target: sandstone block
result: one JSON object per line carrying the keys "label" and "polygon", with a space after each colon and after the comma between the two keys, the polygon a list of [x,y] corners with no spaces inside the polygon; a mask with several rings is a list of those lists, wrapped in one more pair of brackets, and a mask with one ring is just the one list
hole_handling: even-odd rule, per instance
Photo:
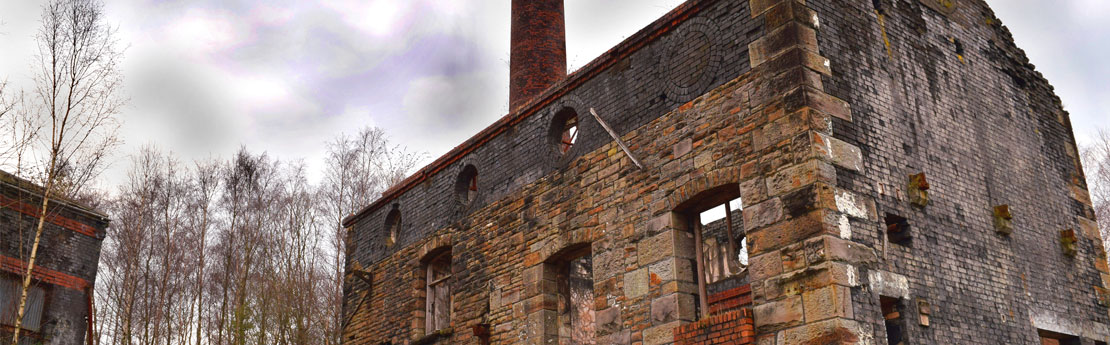
{"label": "sandstone block", "polygon": [[743,209],[743,224],[746,230],[750,230],[773,224],[783,218],[783,206],[782,201],[778,198],[772,198],[761,203]]}
{"label": "sandstone block", "polygon": [[649,270],[652,279],[657,279],[663,283],[677,280],[687,282],[693,282],[694,272],[693,262],[688,259],[677,258],[671,257],[650,265]]}
{"label": "sandstone block", "polygon": [[653,325],[657,325],[669,323],[678,320],[692,321],[696,318],[695,311],[695,300],[694,295],[682,293],[674,293],[653,300],[651,304],[651,321]]}
{"label": "sandstone block", "polygon": [[805,313],[805,319],[807,323],[812,323],[818,321],[835,317],[846,318],[850,319],[854,317],[853,310],[851,304],[851,293],[849,289],[845,287],[837,285],[831,285],[825,287],[807,291],[802,294]]}
{"label": "sandstone block", "polygon": [[690,233],[676,230],[666,230],[652,237],[643,240],[638,244],[637,251],[639,255],[639,266],[645,266],[663,259],[670,257],[693,258],[694,254],[693,236]]}
{"label": "sandstone block", "polygon": [[626,297],[631,298],[637,298],[642,296],[648,292],[649,286],[648,272],[647,268],[641,268],[624,274],[624,287],[623,289]]}
{"label": "sandstone block", "polygon": [[782,266],[781,255],[777,252],[772,252],[753,257],[750,257],[748,271],[753,280],[757,280],[776,276],[782,273]]}
{"label": "sandstone block", "polygon": [[595,315],[596,329],[601,334],[608,334],[622,329],[622,319],[620,309],[616,307],[611,307],[597,311]]}
{"label": "sandstone block", "polygon": [[753,310],[754,320],[757,331],[762,332],[768,332],[798,325],[804,321],[803,305],[801,296],[790,296],[784,299],[765,303],[755,306]]}
{"label": "sandstone block", "polygon": [[672,343],[674,339],[673,330],[687,322],[681,321],[675,321],[670,323],[654,326],[643,330],[642,335],[643,345],[659,345]]}

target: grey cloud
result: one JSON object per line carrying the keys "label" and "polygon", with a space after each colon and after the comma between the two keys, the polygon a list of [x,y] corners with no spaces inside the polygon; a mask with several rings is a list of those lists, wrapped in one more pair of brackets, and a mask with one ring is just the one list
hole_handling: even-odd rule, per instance
{"label": "grey cloud", "polygon": [[[311,176],[317,176],[325,142],[339,133],[351,133],[371,124],[383,127],[399,143],[435,158],[502,116],[507,110],[509,0],[444,1],[440,0],[390,1],[399,8],[392,28],[382,35],[367,32],[360,16],[374,0],[350,1],[353,10],[318,2],[223,0],[181,1],[115,0],[108,2],[108,17],[128,39],[127,85],[135,102],[125,115],[126,152],[152,141],[191,159],[233,153],[240,144],[287,159],[306,158]],[[1110,55],[1104,43],[1110,30],[1102,27],[1099,18],[1076,19],[1079,5],[1101,0],[1074,0],[1062,3],[1027,0],[989,0],[1042,73],[1056,86],[1080,133],[1107,122],[1103,109],[1110,109],[1110,96],[1103,85],[1110,77]],[[569,66],[576,69],[683,1],[677,0],[566,0]],[[0,2],[0,33],[0,47],[25,47],[37,23],[38,1]],[[167,37],[164,31],[189,19],[188,14],[228,22],[227,32],[200,31],[186,35],[230,35],[235,41],[210,51],[191,51],[193,45],[216,37]],[[0,76],[20,74],[28,62],[0,53]],[[30,18],[6,18],[5,13],[30,13]]]}
{"label": "grey cloud", "polygon": [[1110,16],[1110,6],[1104,5],[1095,6],[1095,1],[1085,0],[1061,1],[1007,0],[988,0],[996,14],[1011,31],[1018,46],[1024,49],[1030,60],[1055,88],[1071,118],[1078,141],[1082,144],[1093,137],[1098,128],[1110,129],[1110,113],[1105,109],[1110,109],[1110,88],[1106,88],[1106,80],[1110,80],[1110,47],[1105,43],[1110,42],[1110,29],[1103,24]]}

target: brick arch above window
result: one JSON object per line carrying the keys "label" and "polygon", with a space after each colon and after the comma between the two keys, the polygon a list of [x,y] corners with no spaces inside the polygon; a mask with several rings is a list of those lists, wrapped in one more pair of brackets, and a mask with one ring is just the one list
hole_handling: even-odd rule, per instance
{"label": "brick arch above window", "polygon": [[444,248],[449,249],[453,246],[454,243],[452,234],[443,234],[428,238],[417,251],[417,256],[420,262],[425,262]]}

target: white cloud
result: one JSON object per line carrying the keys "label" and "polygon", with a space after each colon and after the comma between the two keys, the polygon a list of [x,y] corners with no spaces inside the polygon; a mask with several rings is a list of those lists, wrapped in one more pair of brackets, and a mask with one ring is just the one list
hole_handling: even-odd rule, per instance
{"label": "white cloud", "polygon": [[196,55],[205,55],[222,52],[234,48],[250,38],[250,30],[247,24],[235,18],[225,11],[193,8],[188,10],[178,18],[171,19],[163,31],[163,39],[177,46],[181,47],[183,52],[189,52]]}

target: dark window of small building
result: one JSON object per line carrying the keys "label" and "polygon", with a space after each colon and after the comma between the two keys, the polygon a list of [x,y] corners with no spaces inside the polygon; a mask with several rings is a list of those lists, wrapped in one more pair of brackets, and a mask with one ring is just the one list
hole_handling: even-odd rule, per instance
{"label": "dark window of small building", "polygon": [[552,265],[557,270],[556,281],[559,296],[557,308],[559,344],[574,345],[596,344],[595,335],[595,312],[593,307],[594,299],[592,267],[592,259],[589,246],[587,245],[568,252]]}
{"label": "dark window of small building", "polygon": [[478,173],[476,167],[471,164],[467,164],[457,177],[454,189],[456,197],[459,203],[464,205],[468,205],[477,199],[478,191]]}
{"label": "dark window of small building", "polygon": [[881,310],[886,328],[887,345],[900,345],[904,344],[905,338],[905,324],[902,312],[903,310],[901,301],[897,298],[884,296],[880,296]]}
{"label": "dark window of small building", "polygon": [[576,143],[579,130],[578,118],[576,112],[570,108],[565,108],[556,113],[553,119],[550,136],[556,147],[557,151],[561,154],[567,154]]}
{"label": "dark window of small building", "polygon": [[912,238],[912,230],[909,221],[905,218],[898,215],[887,213],[884,218],[886,226],[885,230],[888,241],[902,245],[909,245]]}
{"label": "dark window of small building", "polygon": [[398,238],[402,223],[401,214],[396,203],[393,208],[387,215],[386,218],[385,227],[388,232],[388,236],[386,240],[386,245],[391,245],[395,244]]}
{"label": "dark window of small building", "polygon": [[1041,345],[1080,345],[1081,341],[1079,337],[1070,335],[1043,330],[1038,330],[1038,335],[1041,341]]}
{"label": "dark window of small building", "polygon": [[446,250],[432,257],[426,264],[426,298],[425,320],[426,324],[425,333],[429,334],[435,331],[445,329],[450,326],[451,292],[449,281],[451,277],[451,250]]}
{"label": "dark window of small building", "polygon": [[[0,277],[0,325],[7,326],[9,330],[15,325],[18,315],[19,299],[22,291],[22,280],[16,277],[10,276]],[[24,330],[36,333],[40,331],[44,300],[45,300],[45,292],[41,287],[31,286],[27,298],[24,315],[20,328]]]}

